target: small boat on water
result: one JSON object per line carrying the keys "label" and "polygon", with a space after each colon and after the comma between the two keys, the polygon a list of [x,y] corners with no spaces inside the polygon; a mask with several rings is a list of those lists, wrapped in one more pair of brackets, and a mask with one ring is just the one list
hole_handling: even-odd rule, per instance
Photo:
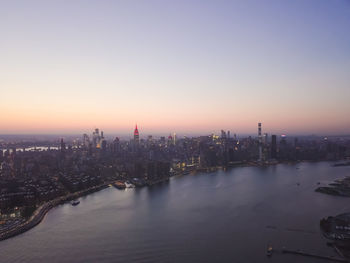
{"label": "small boat on water", "polygon": [[79,200],[73,200],[71,203],[72,206],[76,206],[81,203],[80,202]]}
{"label": "small boat on water", "polygon": [[271,245],[268,245],[266,253],[268,257],[271,257],[273,252],[273,249]]}
{"label": "small boat on water", "polygon": [[135,188],[135,185],[131,183],[127,182],[125,182],[125,187],[128,188]]}
{"label": "small boat on water", "polygon": [[125,189],[126,187],[125,183],[121,181],[117,181],[112,185],[118,189]]}

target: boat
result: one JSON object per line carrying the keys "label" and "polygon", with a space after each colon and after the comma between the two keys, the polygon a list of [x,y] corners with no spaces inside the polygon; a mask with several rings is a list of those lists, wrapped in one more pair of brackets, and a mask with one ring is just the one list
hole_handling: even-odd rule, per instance
{"label": "boat", "polygon": [[126,187],[125,183],[121,181],[117,181],[112,185],[118,189],[125,189]]}
{"label": "boat", "polygon": [[79,200],[73,200],[71,203],[72,206],[76,206],[81,203],[80,202]]}
{"label": "boat", "polygon": [[128,188],[135,188],[135,185],[131,183],[127,182],[125,182],[125,187]]}
{"label": "boat", "polygon": [[267,254],[268,257],[271,257],[273,252],[273,249],[271,245],[268,245],[266,254]]}

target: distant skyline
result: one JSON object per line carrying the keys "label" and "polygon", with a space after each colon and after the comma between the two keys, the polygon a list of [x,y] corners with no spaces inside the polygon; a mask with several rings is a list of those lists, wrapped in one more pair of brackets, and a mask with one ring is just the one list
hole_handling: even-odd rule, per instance
{"label": "distant skyline", "polygon": [[239,134],[256,134],[258,121],[263,123],[263,132],[274,133],[332,135],[350,134],[350,1],[305,0],[287,1],[223,1],[25,1],[0,1],[0,92],[0,134],[76,134],[87,133],[97,127],[109,134],[131,134],[137,122],[142,137],[148,134],[209,134],[223,129]]}

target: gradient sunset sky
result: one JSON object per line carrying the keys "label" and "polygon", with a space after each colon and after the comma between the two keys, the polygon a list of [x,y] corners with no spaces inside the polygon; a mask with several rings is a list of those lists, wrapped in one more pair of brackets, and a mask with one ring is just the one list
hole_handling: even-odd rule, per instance
{"label": "gradient sunset sky", "polygon": [[224,129],[238,134],[256,132],[258,122],[263,122],[263,132],[295,134],[350,134],[350,1],[345,0],[235,1],[140,1],[65,0],[21,1],[0,1],[0,133],[84,133],[98,127],[108,133],[131,133],[136,122],[142,135],[165,132],[206,134]]}

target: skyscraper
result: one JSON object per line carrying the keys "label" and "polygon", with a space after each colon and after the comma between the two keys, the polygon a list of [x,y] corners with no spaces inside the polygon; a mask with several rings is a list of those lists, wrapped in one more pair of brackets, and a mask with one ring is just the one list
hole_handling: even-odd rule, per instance
{"label": "skyscraper", "polygon": [[113,142],[113,147],[112,152],[114,153],[118,153],[120,149],[120,141],[118,137],[117,136]]}
{"label": "skyscraper", "polygon": [[259,151],[259,161],[262,161],[262,140],[261,127],[261,123],[258,123],[258,135]]}
{"label": "skyscraper", "polygon": [[168,137],[168,145],[169,145],[173,144],[173,139],[171,135],[171,133]]}
{"label": "skyscraper", "polygon": [[221,139],[226,139],[226,132],[223,130],[221,130]]}
{"label": "skyscraper", "polygon": [[139,143],[139,133],[138,129],[137,124],[136,124],[134,132],[134,141],[135,143]]}
{"label": "skyscraper", "polygon": [[61,138],[60,147],[60,149],[62,153],[65,152],[66,149],[65,144],[63,138]]}
{"label": "skyscraper", "polygon": [[263,142],[264,145],[268,144],[268,134],[266,133],[264,133],[262,142]]}
{"label": "skyscraper", "polygon": [[93,141],[93,147],[98,148],[100,148],[100,141],[101,137],[100,139],[99,129],[97,127],[93,133],[92,137]]}
{"label": "skyscraper", "polygon": [[83,137],[83,147],[88,148],[89,146],[89,142],[90,144],[89,138],[87,134],[84,134]]}
{"label": "skyscraper", "polygon": [[272,159],[276,159],[277,157],[277,137],[276,135],[272,135],[271,138],[271,157]]}
{"label": "skyscraper", "polygon": [[102,152],[104,152],[105,154],[107,147],[107,141],[104,139],[102,139],[101,142],[101,148]]}
{"label": "skyscraper", "polygon": [[65,158],[66,148],[66,146],[64,142],[63,138],[61,138],[60,147],[60,151],[62,159],[63,158]]}

